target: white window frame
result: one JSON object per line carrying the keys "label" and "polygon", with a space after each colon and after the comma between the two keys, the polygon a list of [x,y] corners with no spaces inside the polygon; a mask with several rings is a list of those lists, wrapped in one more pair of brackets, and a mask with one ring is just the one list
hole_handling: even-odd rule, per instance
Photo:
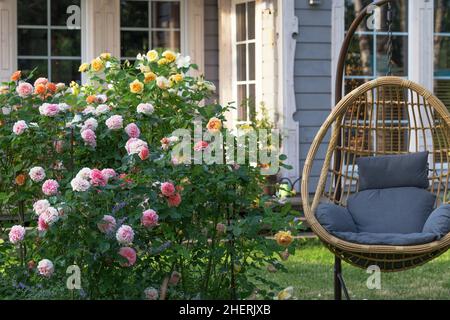
{"label": "white window frame", "polygon": [[[123,27],[120,24],[120,31],[119,36],[121,39],[121,31],[138,31],[142,32],[145,31],[148,33],[149,47],[151,49],[153,48],[152,41],[152,31],[176,31],[180,32],[180,52],[184,54],[186,51],[186,46],[187,30],[186,21],[187,11],[186,0],[163,0],[166,2],[180,2],[180,28],[153,28],[151,24],[152,23],[151,18],[152,17],[151,12],[151,3],[158,0],[126,0],[132,2],[145,2],[149,3],[148,8],[148,15],[149,19],[147,28],[139,27]],[[120,59],[124,60],[126,59],[131,61],[136,60],[136,56],[132,57],[122,57],[121,55]],[[119,16],[120,14],[120,8],[119,10]]]}
{"label": "white window frame", "polygon": [[[236,104],[236,109],[233,115],[233,122],[236,124],[243,124],[251,122],[248,120],[239,120],[239,108],[241,107],[238,103],[238,85],[246,85],[247,98],[249,95],[251,85],[255,85],[255,113],[258,109],[258,103],[260,100],[259,94],[261,82],[257,81],[258,77],[257,69],[258,53],[259,44],[258,43],[258,32],[261,28],[260,20],[258,18],[257,9],[258,3],[254,0],[232,0],[231,29],[232,62],[232,95]],[[251,40],[237,41],[236,35],[237,31],[236,26],[237,26],[236,9],[237,5],[250,2],[255,2],[255,39]],[[237,45],[246,44],[246,81],[237,81]],[[249,80],[249,46],[252,42],[255,46],[255,80]],[[246,13],[246,20],[245,31],[248,32],[248,16]],[[247,118],[250,118],[249,110],[247,110]]]}
{"label": "white window frame", "polygon": [[[53,82],[52,75],[52,60],[58,60],[83,61],[83,54],[84,40],[86,35],[82,27],[76,28],[76,30],[80,30],[80,56],[55,56],[51,55],[51,34],[52,30],[70,30],[65,26],[55,26],[51,25],[51,0],[47,0],[47,20],[46,18],[47,24],[45,25],[18,25],[18,20],[16,17],[16,24],[15,33],[17,34],[20,29],[47,30],[47,55],[37,56],[39,55],[18,55],[18,47],[17,45],[15,58],[16,60],[16,65],[18,65],[18,59],[43,60],[47,60],[47,67],[48,79]],[[80,14],[84,13],[85,1],[87,0],[80,0],[81,9]],[[16,2],[21,0],[16,0],[13,4],[17,7],[18,3]]]}

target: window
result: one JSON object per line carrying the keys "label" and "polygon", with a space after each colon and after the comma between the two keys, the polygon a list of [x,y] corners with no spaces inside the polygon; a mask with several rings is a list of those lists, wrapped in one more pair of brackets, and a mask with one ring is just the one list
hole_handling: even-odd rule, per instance
{"label": "window", "polygon": [[37,68],[36,76],[45,76],[54,82],[63,82],[68,83],[73,80],[81,81],[81,77],[78,68],[81,62],[81,30],[77,29],[69,29],[65,23],[68,17],[67,8],[72,5],[76,5],[81,6],[81,0],[17,0],[18,48],[18,67],[26,74]]}
{"label": "window", "polygon": [[434,17],[434,91],[437,97],[448,107],[450,106],[450,0],[435,0],[434,9],[435,16]]}
{"label": "window", "polygon": [[178,51],[182,51],[182,7],[184,1],[178,0],[155,1],[149,0],[121,0],[121,55],[122,59],[135,60],[138,53],[146,52],[151,49],[156,48],[166,48]]}
{"label": "window", "polygon": [[233,60],[236,62],[232,64],[236,70],[233,70],[233,87],[235,99],[238,109],[238,121],[248,121],[254,118],[255,114],[256,81],[255,72],[255,62],[256,58],[255,51],[256,42],[255,13],[255,1],[235,1],[233,6],[234,14],[232,42],[233,42]]}

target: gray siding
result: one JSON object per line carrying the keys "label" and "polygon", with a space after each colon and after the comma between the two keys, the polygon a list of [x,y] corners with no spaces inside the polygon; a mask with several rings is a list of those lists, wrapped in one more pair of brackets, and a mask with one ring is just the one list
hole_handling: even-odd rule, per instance
{"label": "gray siding", "polygon": [[[321,5],[316,7],[310,7],[307,0],[296,0],[296,15],[299,20],[299,34],[297,40],[295,67],[295,86],[297,111],[294,117],[298,122],[300,127],[300,165],[302,169],[311,144],[319,128],[330,112],[331,108],[331,14],[331,0],[323,0]],[[319,149],[311,174],[310,191],[314,192],[326,150],[326,145],[322,145]]]}
{"label": "gray siding", "polygon": [[218,4],[217,0],[204,0],[204,21],[205,35],[204,39],[205,49],[205,78],[210,81],[214,82],[217,88],[219,88],[219,66],[218,33]]}

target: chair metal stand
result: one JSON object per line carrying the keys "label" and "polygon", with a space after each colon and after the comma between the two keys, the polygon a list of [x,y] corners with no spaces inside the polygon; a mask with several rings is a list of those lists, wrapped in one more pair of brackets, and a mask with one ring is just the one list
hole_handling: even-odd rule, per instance
{"label": "chair metal stand", "polygon": [[335,300],[342,300],[342,292],[343,292],[346,299],[347,300],[351,300],[349,296],[347,288],[344,279],[342,275],[342,262],[340,258],[336,257],[335,256],[334,275],[334,292]]}

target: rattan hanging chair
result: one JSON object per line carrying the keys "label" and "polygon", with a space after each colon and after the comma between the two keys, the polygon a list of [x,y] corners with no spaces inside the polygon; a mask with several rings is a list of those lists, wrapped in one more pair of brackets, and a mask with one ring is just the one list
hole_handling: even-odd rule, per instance
{"label": "rattan hanging chair", "polygon": [[[423,264],[445,252],[450,246],[450,233],[438,241],[425,244],[408,246],[364,245],[348,242],[332,235],[319,223],[315,216],[315,211],[320,201],[328,201],[345,207],[349,195],[358,191],[358,174],[355,162],[357,157],[405,154],[420,151],[430,151],[430,186],[429,191],[437,196],[437,206],[448,202],[448,187],[450,178],[448,166],[450,155],[450,114],[441,101],[426,89],[419,85],[403,78],[388,76],[379,78],[362,85],[341,99],[344,63],[351,37],[368,12],[365,8],[355,20],[348,33],[342,49],[337,75],[336,92],[337,104],[320,129],[312,144],[304,166],[301,189],[305,216],[312,230],[325,245],[336,256],[335,275],[335,295],[339,300],[343,283],[341,272],[340,259],[360,268],[376,265],[383,271],[388,272],[406,270]],[[315,159],[326,138],[329,142],[315,192],[310,198],[311,184],[310,175],[314,164],[321,163]],[[378,1],[375,5],[384,5],[389,1]],[[348,296],[344,285],[344,293]]]}

